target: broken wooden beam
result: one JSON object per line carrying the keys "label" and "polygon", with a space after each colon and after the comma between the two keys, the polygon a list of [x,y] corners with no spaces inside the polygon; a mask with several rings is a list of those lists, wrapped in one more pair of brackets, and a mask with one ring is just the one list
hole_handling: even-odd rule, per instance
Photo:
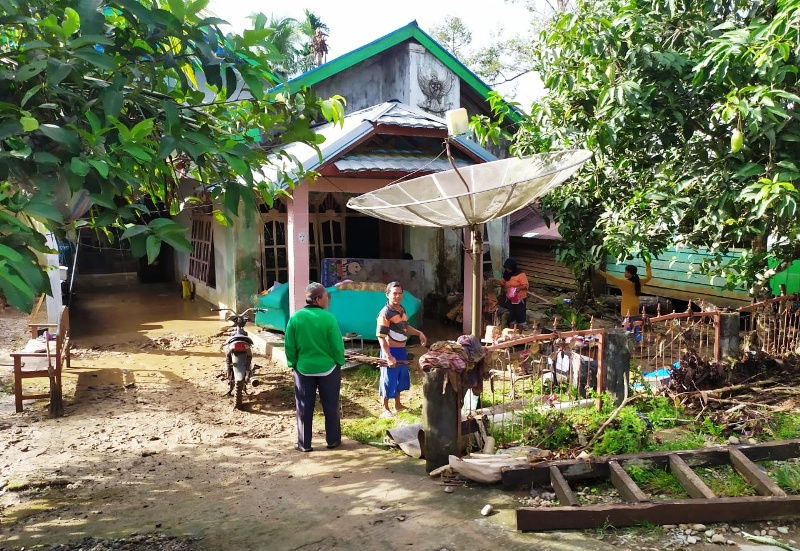
{"label": "broken wooden beam", "polygon": [[523,531],[540,531],[595,528],[600,526],[621,527],[639,525],[646,522],[659,525],[670,524],[696,523],[737,522],[745,520],[761,520],[800,517],[800,496],[749,497],[718,498],[713,500],[693,499],[656,501],[642,503],[610,504],[575,507],[528,507],[517,509],[517,529]]}
{"label": "broken wooden beam", "polygon": [[537,486],[548,485],[550,481],[550,465],[556,465],[568,481],[610,477],[608,462],[614,460],[623,467],[635,465],[650,469],[656,468],[666,470],[669,466],[669,454],[675,454],[680,457],[692,468],[726,465],[730,462],[730,449],[738,450],[751,461],[776,460],[784,460],[800,456],[800,438],[752,445],[724,446],[691,450],[646,452],[637,454],[629,454],[583,459],[543,462],[528,466],[519,466],[503,470],[502,482],[504,486],[512,488],[530,485]]}

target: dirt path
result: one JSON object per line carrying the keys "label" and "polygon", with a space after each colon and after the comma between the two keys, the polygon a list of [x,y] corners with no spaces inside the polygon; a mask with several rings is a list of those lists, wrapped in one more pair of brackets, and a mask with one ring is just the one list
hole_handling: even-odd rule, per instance
{"label": "dirt path", "polygon": [[[339,450],[325,450],[321,435],[314,438],[319,450],[306,454],[294,451],[295,432],[294,403],[287,371],[258,359],[262,382],[245,413],[233,409],[223,382],[216,378],[225,323],[212,317],[205,304],[180,301],[172,292],[82,295],[71,313],[75,346],[72,369],[64,375],[66,416],[55,420],[47,418],[45,404],[27,402],[23,414],[13,414],[13,396],[2,396],[0,424],[2,480],[11,488],[28,484],[37,490],[3,492],[0,543],[17,546],[62,543],[87,536],[112,537],[151,532],[199,537],[197,549],[320,549],[489,549],[502,541],[505,549],[529,549],[532,541],[559,541],[571,547],[586,547],[580,535],[533,536],[515,533],[514,496],[506,492],[463,487],[448,495],[441,484],[425,475],[424,462],[347,440]],[[488,502],[501,512],[485,519],[478,512]]]}
{"label": "dirt path", "polygon": [[[49,420],[44,403],[27,403],[24,413],[14,414],[12,395],[0,397],[0,508],[0,546],[10,549],[46,548],[90,536],[112,538],[151,533],[198,538],[191,549],[204,550],[450,550],[605,550],[625,548],[580,532],[525,534],[516,531],[515,510],[527,493],[514,494],[498,487],[462,486],[447,494],[441,482],[426,475],[424,461],[346,440],[338,450],[326,451],[322,435],[315,435],[316,451],[306,454],[294,451],[295,433],[294,404],[287,372],[281,367],[258,360],[263,384],[250,399],[250,411],[237,411],[223,394],[226,385],[216,377],[221,360],[220,347],[227,324],[212,317],[206,304],[180,301],[176,294],[131,289],[121,294],[82,295],[71,313],[75,346],[72,369],[64,374],[66,417]],[[631,549],[661,549],[657,542],[640,542]],[[497,513],[484,518],[479,512],[488,502]],[[6,315],[2,324],[8,332],[14,322]],[[6,339],[1,355],[11,347]],[[28,491],[9,491],[27,485]]]}

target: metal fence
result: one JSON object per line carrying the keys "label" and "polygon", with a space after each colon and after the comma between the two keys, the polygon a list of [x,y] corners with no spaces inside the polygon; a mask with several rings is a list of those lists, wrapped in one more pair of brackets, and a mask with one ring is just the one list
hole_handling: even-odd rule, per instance
{"label": "metal fence", "polygon": [[638,318],[624,320],[623,326],[633,333],[632,358],[643,374],[653,373],[659,370],[672,368],[689,354],[717,362],[721,359],[720,319],[722,312],[717,310],[709,311],[693,311],[691,301],[686,311],[651,317],[645,316]]}
{"label": "metal fence", "polygon": [[482,397],[490,406],[480,408],[466,400],[463,412],[463,417],[480,416],[487,418],[500,434],[499,444],[503,446],[525,434],[530,427],[526,427],[526,415],[532,408],[561,409],[580,405],[587,406],[595,403],[595,396],[603,392],[603,383],[605,379],[603,361],[604,329],[595,329],[540,333],[535,326],[533,335],[511,333],[498,339],[484,339],[489,377],[489,384],[484,386]]}
{"label": "metal fence", "polygon": [[[593,405],[604,390],[606,368],[603,364],[606,333],[600,329],[541,332],[535,327],[532,336],[511,332],[505,335],[491,334],[491,326],[484,340],[489,380],[481,395],[482,408],[477,397],[465,401],[462,417],[485,417],[500,432],[498,444],[504,446],[524,438],[533,425],[531,414],[537,407],[543,410]],[[656,390],[669,383],[673,369],[702,364],[723,368],[724,361],[738,355],[800,356],[800,295],[778,297],[740,308],[735,312],[707,308],[702,302],[697,312],[690,301],[686,311],[624,319],[622,326],[629,332],[631,357],[630,385],[633,391]]]}
{"label": "metal fence", "polygon": [[742,345],[743,351],[747,353],[762,353],[773,356],[800,355],[800,295],[783,295],[746,306],[738,308],[744,330]]}

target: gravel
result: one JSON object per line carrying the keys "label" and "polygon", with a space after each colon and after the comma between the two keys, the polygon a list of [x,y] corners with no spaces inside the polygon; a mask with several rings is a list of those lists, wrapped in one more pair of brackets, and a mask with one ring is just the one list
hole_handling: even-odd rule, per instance
{"label": "gravel", "polygon": [[62,544],[43,544],[30,547],[0,547],[0,551],[26,551],[36,549],[54,551],[194,551],[199,550],[197,538],[182,538],[160,534],[141,534],[136,533],[124,538],[104,539],[89,537],[70,543]]}

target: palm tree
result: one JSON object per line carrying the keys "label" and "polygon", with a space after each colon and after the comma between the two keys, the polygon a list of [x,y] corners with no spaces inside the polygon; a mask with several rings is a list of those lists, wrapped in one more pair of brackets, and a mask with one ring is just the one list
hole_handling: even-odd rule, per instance
{"label": "palm tree", "polygon": [[327,38],[330,31],[328,25],[323,22],[319,16],[306,9],[305,12],[305,19],[300,24],[300,31],[305,41],[302,47],[302,55],[303,59],[302,66],[303,70],[309,70],[324,63],[327,59]]}

